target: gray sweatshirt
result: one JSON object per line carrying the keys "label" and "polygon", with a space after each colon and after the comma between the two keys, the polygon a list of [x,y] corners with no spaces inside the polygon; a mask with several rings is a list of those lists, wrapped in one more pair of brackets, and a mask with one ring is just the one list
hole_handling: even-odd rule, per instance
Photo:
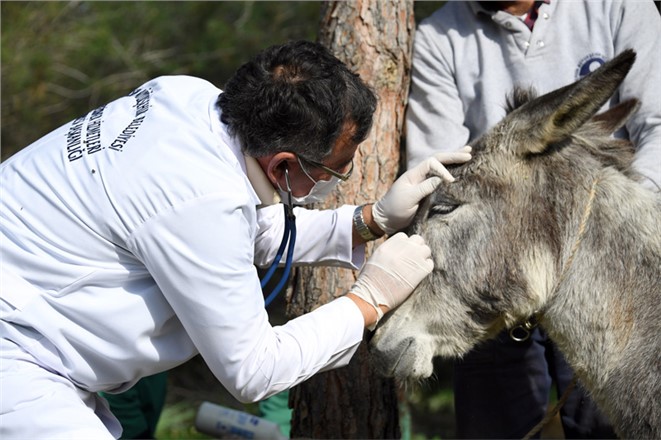
{"label": "gray sweatshirt", "polygon": [[[505,116],[505,98],[514,86],[533,87],[541,94],[572,83],[627,48],[633,48],[637,53],[637,61],[613,98],[606,104],[607,108],[633,96],[641,101],[642,107],[627,124],[625,134],[635,143],[637,150],[634,165],[639,172],[661,186],[661,19],[653,2],[637,0],[617,1],[553,1],[540,5],[539,14],[532,32],[521,19],[502,11],[494,12],[485,10],[476,2],[450,1],[421,23],[415,36],[414,47],[412,85],[407,114],[407,161],[410,168],[437,151],[457,149],[477,138]],[[656,188],[648,179],[644,185]]]}

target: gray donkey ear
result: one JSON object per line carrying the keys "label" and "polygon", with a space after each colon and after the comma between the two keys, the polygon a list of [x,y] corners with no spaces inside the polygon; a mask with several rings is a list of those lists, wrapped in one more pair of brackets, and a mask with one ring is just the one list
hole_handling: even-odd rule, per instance
{"label": "gray donkey ear", "polygon": [[640,101],[636,99],[628,99],[602,113],[598,114],[592,118],[592,122],[596,122],[605,135],[610,135],[623,126],[630,117],[634,113],[640,108]]}
{"label": "gray donkey ear", "polygon": [[613,59],[579,81],[539,97],[518,108],[507,117],[514,119],[523,119],[530,133],[526,136],[531,142],[519,143],[517,154],[522,155],[541,153],[550,145],[561,141],[567,138],[586,122],[591,119],[608,99],[612,96],[631,68],[636,58],[635,51],[627,49]]}

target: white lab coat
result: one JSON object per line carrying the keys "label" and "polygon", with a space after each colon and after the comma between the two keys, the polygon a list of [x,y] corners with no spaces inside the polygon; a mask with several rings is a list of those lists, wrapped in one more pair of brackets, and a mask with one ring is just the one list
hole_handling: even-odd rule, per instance
{"label": "white lab coat", "polygon": [[[0,336],[15,343],[45,369],[67,379],[81,391],[121,391],[130,388],[139,378],[175,367],[200,353],[216,377],[240,401],[256,401],[300,383],[322,369],[347,364],[363,335],[363,316],[352,302],[344,297],[279,327],[270,327],[255,265],[266,266],[273,258],[283,233],[283,210],[281,204],[257,209],[261,202],[246,175],[244,157],[221,123],[215,102],[221,91],[204,80],[180,75],[154,79],[131,93],[48,134],[1,164],[2,275]],[[296,264],[314,263],[356,268],[363,262],[363,248],[351,248],[351,205],[330,211],[297,210],[298,237],[294,255]]]}

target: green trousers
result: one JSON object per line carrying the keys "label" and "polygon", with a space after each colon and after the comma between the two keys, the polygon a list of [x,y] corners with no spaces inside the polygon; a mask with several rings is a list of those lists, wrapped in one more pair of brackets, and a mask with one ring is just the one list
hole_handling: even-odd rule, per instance
{"label": "green trousers", "polygon": [[279,425],[281,433],[289,438],[290,434],[292,411],[288,405],[289,395],[289,391],[286,390],[272,396],[259,402],[258,407],[259,405],[260,416],[265,419],[273,422]]}
{"label": "green trousers", "polygon": [[119,394],[99,393],[110,403],[110,409],[120,422],[123,428],[121,439],[153,439],[158,421],[165,402],[167,386],[167,372],[162,373],[142,378],[131,389]]}

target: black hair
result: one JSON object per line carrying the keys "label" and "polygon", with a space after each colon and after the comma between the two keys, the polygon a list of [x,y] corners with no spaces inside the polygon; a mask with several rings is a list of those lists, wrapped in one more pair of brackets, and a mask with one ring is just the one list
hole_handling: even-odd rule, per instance
{"label": "black hair", "polygon": [[257,158],[282,151],[292,151],[310,159],[320,161],[330,153],[336,141],[345,128],[350,127],[352,131],[352,140],[359,144],[368,136],[376,106],[376,96],[364,82],[321,44],[307,41],[295,41],[267,48],[239,68],[227,83],[218,100],[221,111],[221,121],[228,126],[230,134],[237,137],[245,153]]}

